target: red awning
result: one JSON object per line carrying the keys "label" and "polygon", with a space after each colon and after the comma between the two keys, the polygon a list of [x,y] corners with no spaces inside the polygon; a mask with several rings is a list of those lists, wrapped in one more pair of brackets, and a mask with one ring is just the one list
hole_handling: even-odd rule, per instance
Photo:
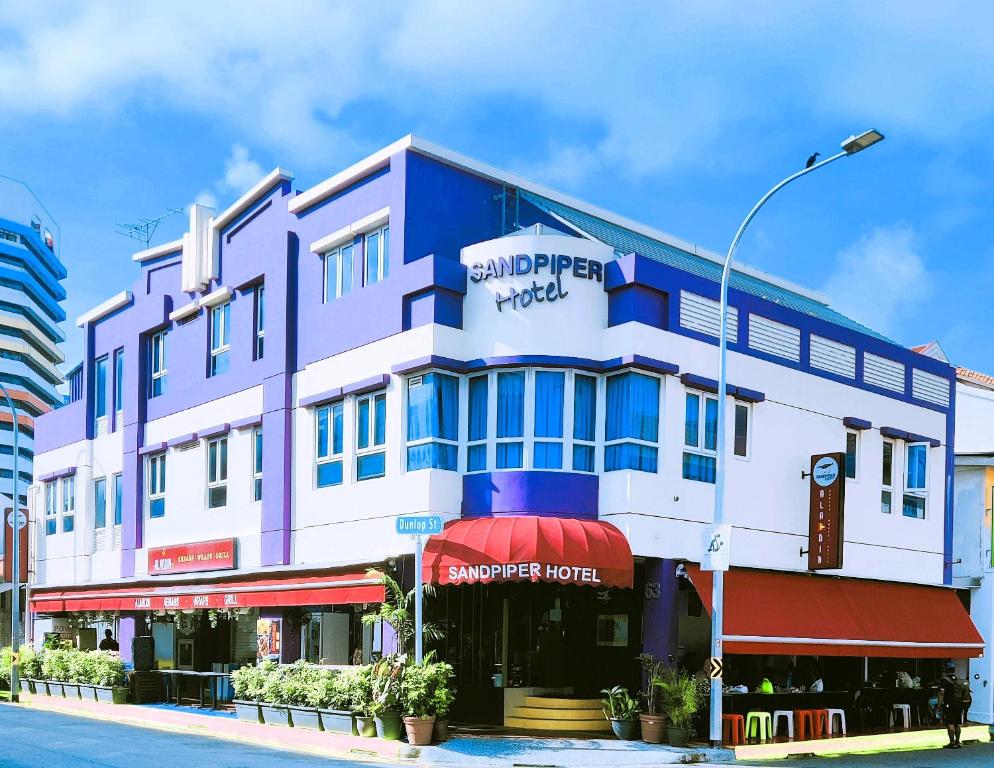
{"label": "red awning", "polygon": [[[733,568],[724,575],[724,652],[738,654],[857,656],[900,658],[965,658],[982,656],[984,642],[954,590],[941,587]],[[687,564],[688,573],[709,614],[711,610],[712,573],[701,571],[698,565]]]}
{"label": "red awning", "polygon": [[425,581],[436,585],[525,581],[612,587],[631,588],[633,581],[633,559],[627,539],[615,526],[602,521],[528,516],[500,517],[458,520],[447,523],[441,534],[429,538],[424,549],[423,574]]}
{"label": "red awning", "polygon": [[142,584],[58,591],[37,590],[31,594],[31,611],[41,613],[88,611],[140,611],[144,610],[306,606],[383,602],[384,587],[364,573],[337,573],[332,575],[289,576],[178,584]]}

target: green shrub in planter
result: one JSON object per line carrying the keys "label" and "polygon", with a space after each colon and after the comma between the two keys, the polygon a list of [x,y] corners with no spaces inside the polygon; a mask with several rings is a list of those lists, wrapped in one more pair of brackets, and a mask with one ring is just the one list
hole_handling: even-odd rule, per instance
{"label": "green shrub in planter", "polygon": [[19,648],[20,658],[20,673],[22,677],[33,682],[41,678],[41,672],[42,656],[41,652],[36,652],[34,648],[29,644],[24,644]]}
{"label": "green shrub in planter", "polygon": [[128,694],[127,679],[127,674],[124,663],[116,652],[92,651],[87,654],[90,658],[90,679],[93,684],[97,701],[107,703],[122,704],[127,703]]}
{"label": "green shrub in planter", "polygon": [[11,680],[11,669],[13,658],[13,649],[9,646],[0,648],[0,689],[5,690],[10,690]]}
{"label": "green shrub in planter", "polygon": [[353,679],[356,674],[355,668],[338,672],[324,669],[315,686],[315,698],[321,717],[322,726],[325,731],[358,735],[352,704],[351,692],[353,685]]}
{"label": "green shrub in planter", "polygon": [[431,743],[436,719],[447,715],[451,702],[451,692],[450,681],[454,674],[450,665],[429,660],[421,664],[409,665],[404,671],[401,687],[401,699],[405,715],[403,719],[409,743],[420,746]]}
{"label": "green shrub in planter", "polygon": [[258,665],[246,665],[232,672],[232,684],[235,696],[234,702],[237,718],[247,721],[262,723],[263,719],[260,704],[262,700],[264,687],[269,674],[279,666],[270,660]]}

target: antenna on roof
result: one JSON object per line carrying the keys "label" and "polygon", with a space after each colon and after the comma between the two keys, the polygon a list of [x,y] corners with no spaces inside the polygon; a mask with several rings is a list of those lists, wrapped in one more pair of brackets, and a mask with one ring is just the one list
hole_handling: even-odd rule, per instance
{"label": "antenna on roof", "polygon": [[129,237],[142,243],[147,248],[160,222],[176,214],[182,215],[185,212],[181,209],[169,208],[167,212],[154,219],[140,218],[136,224],[123,224],[119,223],[115,224],[116,232]]}

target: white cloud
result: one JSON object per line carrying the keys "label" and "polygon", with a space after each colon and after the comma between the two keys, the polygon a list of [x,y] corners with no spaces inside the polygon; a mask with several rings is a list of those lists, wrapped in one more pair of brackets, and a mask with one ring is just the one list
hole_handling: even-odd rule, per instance
{"label": "white cloud", "polygon": [[900,332],[906,323],[921,314],[921,302],[931,297],[935,278],[917,248],[915,231],[906,225],[890,228],[877,228],[837,254],[832,276],[823,289],[832,297],[832,307],[881,333],[892,336]]}
{"label": "white cloud", "polygon": [[223,185],[226,189],[239,195],[246,191],[261,180],[265,173],[261,165],[251,158],[248,149],[240,144],[234,144],[231,149],[231,153],[225,162],[225,171],[223,179]]}
{"label": "white cloud", "polygon": [[193,203],[198,204],[218,211],[218,201],[216,196],[210,189],[203,189],[194,198]]}

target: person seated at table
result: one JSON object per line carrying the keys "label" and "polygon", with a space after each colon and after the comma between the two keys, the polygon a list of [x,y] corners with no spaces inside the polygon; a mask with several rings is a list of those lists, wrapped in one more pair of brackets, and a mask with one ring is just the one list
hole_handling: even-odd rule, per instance
{"label": "person seated at table", "polygon": [[914,682],[910,675],[906,670],[902,669],[897,672],[896,677],[896,684],[898,688],[914,688]]}
{"label": "person seated at table", "polygon": [[824,683],[820,671],[821,670],[813,669],[811,674],[812,680],[808,687],[808,692],[815,693],[820,693],[824,692]]}

